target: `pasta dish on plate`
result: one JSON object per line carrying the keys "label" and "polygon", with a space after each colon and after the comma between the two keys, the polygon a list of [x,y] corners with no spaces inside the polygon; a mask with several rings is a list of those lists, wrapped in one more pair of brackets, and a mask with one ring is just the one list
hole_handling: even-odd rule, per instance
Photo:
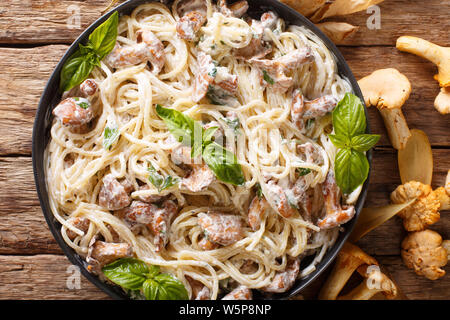
{"label": "pasta dish on plate", "polygon": [[[269,295],[288,291],[296,281],[309,275],[338,237],[341,225],[353,218],[361,186],[344,195],[335,181],[334,162],[337,150],[328,135],[334,132],[331,112],[351,89],[349,82],[338,74],[335,58],[317,36],[305,27],[286,24],[275,12],[267,11],[257,18],[249,17],[247,1],[234,2],[202,0],[179,0],[167,5],[156,1],[140,5],[129,15],[113,15],[90,35],[88,44],[82,45],[61,71],[63,99],[53,110],[51,138],[46,150],[46,174],[51,208],[61,228],[64,241],[85,259],[87,269],[104,280],[119,284],[134,298],[171,298],[163,283],[180,285],[184,297],[191,299],[251,299],[254,292]],[[137,286],[126,285],[119,277],[134,267],[161,278],[156,289],[142,282]]]}

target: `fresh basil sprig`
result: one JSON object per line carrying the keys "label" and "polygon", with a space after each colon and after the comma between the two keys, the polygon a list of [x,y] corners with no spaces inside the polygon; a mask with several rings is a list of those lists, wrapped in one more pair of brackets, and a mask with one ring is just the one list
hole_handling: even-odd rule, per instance
{"label": "fresh basil sprig", "polygon": [[166,273],[161,273],[159,266],[149,266],[142,261],[132,258],[125,258],[116,260],[112,263],[105,266],[102,270],[104,274],[109,280],[127,290],[138,291],[142,292],[147,300],[188,300],[189,298],[187,290],[182,283],[178,279],[171,275]]}
{"label": "fresh basil sprig", "polygon": [[118,30],[118,13],[116,11],[103,23],[90,34],[87,44],[85,45],[80,44],[78,50],[73,54],[69,58],[63,66],[60,75],[60,89],[62,92],[67,91],[83,82],[87,78],[94,68],[96,66],[100,66],[100,61],[112,51],[116,42]]}
{"label": "fresh basil sprig", "polygon": [[335,134],[330,134],[329,137],[333,144],[340,149],[335,158],[335,175],[337,183],[341,190],[346,194],[350,193],[363,183],[367,178],[369,170],[369,163],[364,153],[374,147],[380,138],[380,135],[365,134],[366,126],[366,119],[363,106],[360,99],[351,93],[347,93],[334,110],[332,114],[332,118]]}
{"label": "fresh basil sprig", "polygon": [[157,188],[159,192],[175,185],[179,182],[179,180],[176,176],[175,178],[171,176],[164,177],[158,173],[154,167],[151,165],[148,169],[149,173],[149,181]]}
{"label": "fresh basil sprig", "polygon": [[191,146],[191,157],[194,158],[201,155],[208,166],[215,174],[219,180],[236,185],[242,185],[245,181],[241,166],[238,164],[236,156],[232,153],[213,141],[214,134],[218,128],[212,127],[205,130],[200,123],[185,115],[177,110],[165,108],[157,104],[156,109],[157,114],[163,119],[169,130],[175,137],[178,141],[187,145]]}

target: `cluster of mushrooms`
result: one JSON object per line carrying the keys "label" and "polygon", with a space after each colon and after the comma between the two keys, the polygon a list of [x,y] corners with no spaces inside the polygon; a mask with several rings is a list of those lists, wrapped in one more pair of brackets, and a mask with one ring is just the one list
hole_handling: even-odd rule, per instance
{"label": "cluster of mushrooms", "polygon": [[[364,252],[354,244],[366,234],[397,214],[403,220],[403,226],[408,233],[401,245],[401,256],[406,266],[428,279],[435,280],[445,275],[443,268],[450,258],[450,240],[444,240],[438,233],[426,228],[440,220],[440,211],[450,210],[450,169],[444,186],[433,190],[431,186],[433,170],[433,160],[431,147],[427,136],[423,131],[409,128],[401,108],[409,98],[411,91],[411,85],[407,77],[394,68],[389,68],[376,71],[358,82],[364,96],[366,105],[376,107],[382,116],[391,143],[398,152],[398,163],[402,184],[391,193],[391,204],[383,207],[363,209],[350,238],[339,253],[334,267],[319,294],[319,299],[333,300],[338,299],[366,300],[383,295],[388,299],[399,298],[399,288],[389,277],[375,259]],[[349,14],[364,10],[384,0],[319,0],[315,1],[305,0],[280,0],[300,12],[312,21],[329,37],[337,44],[341,44],[348,37],[355,33],[358,28],[343,22],[319,22],[326,18]],[[439,83],[441,89],[434,102],[435,109],[442,114],[450,114],[450,48],[440,46],[419,38],[404,35],[397,40],[397,50],[414,54],[426,59],[438,66],[438,74],[434,77]],[[350,279],[355,278],[354,274],[359,274],[364,280],[352,288]]]}

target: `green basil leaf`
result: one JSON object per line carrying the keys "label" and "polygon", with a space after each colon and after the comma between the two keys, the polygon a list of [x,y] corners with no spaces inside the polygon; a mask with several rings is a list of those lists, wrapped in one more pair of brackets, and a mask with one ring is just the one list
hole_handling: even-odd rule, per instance
{"label": "green basil leaf", "polygon": [[[174,136],[178,141],[190,146],[194,146],[194,131],[195,121],[177,110],[165,108],[157,104],[156,109],[157,114],[163,119],[169,130]],[[201,140],[201,134],[200,137]]]}
{"label": "green basil leaf", "polygon": [[112,51],[116,43],[118,32],[118,25],[119,21],[118,12],[116,11],[103,23],[92,32],[89,37],[89,40],[93,48],[96,52],[100,60],[101,60]]}
{"label": "green basil leaf", "polygon": [[363,183],[367,178],[369,170],[369,164],[366,156],[362,153],[355,150],[347,149],[341,149],[337,154],[335,160],[335,175],[337,184],[340,188],[343,193],[348,194],[350,193]]}
{"label": "green basil leaf", "polygon": [[366,127],[366,119],[363,105],[361,101],[357,96],[347,92],[343,99],[341,100],[333,111],[332,115],[333,125],[336,135],[342,135],[350,138],[356,135],[364,134]]}
{"label": "green basil leaf", "polygon": [[149,269],[148,277],[153,277],[157,276],[160,272],[160,266],[155,265],[151,265]]}
{"label": "green basil leaf", "polygon": [[148,169],[149,175],[149,181],[158,189],[158,193],[166,189],[175,185],[179,182],[179,178],[174,178],[171,176],[164,177],[158,173],[154,167],[151,165]]}
{"label": "green basil leaf", "polygon": [[109,280],[118,285],[126,289],[133,290],[139,290],[146,279],[146,275],[149,271],[147,264],[139,260],[132,258],[122,258],[124,259],[119,259],[112,263],[105,266],[102,270],[104,274]]}
{"label": "green basil leaf", "polygon": [[338,148],[348,148],[350,144],[350,140],[347,136],[341,135],[336,135],[330,134],[328,136],[333,144]]}
{"label": "green basil leaf", "polygon": [[80,84],[86,79],[92,71],[95,65],[88,56],[82,54],[80,50],[78,50],[73,54],[72,54],[63,66],[60,73],[60,90],[63,92],[67,91]]}
{"label": "green basil leaf", "polygon": [[365,152],[369,150],[376,145],[380,138],[380,135],[364,134],[352,137],[351,142],[351,147],[356,150],[360,152]]}
{"label": "green basil leaf", "polygon": [[142,288],[143,290],[144,295],[147,301],[148,300],[160,300],[158,299],[159,293],[159,289],[160,287],[158,283],[152,279],[147,279],[143,284]]}
{"label": "green basil leaf", "polygon": [[169,274],[165,273],[161,273],[152,279],[159,284],[159,288],[157,296],[158,300],[188,300],[189,296],[187,291],[182,282],[173,276]]}
{"label": "green basil leaf", "polygon": [[149,278],[144,282],[142,286],[143,292],[147,300],[189,300],[188,292],[182,283],[176,278],[169,274],[163,273],[152,276],[148,275]]}
{"label": "green basil leaf", "polygon": [[217,127],[211,127],[207,129],[206,129],[203,134],[203,144],[206,145],[210,142],[211,142],[214,135],[219,128]]}
{"label": "green basil leaf", "polygon": [[210,169],[214,172],[217,178],[222,181],[236,185],[244,185],[245,180],[241,166],[237,163],[237,159],[235,155],[221,146],[214,142],[209,144],[204,148],[203,153],[203,158],[206,163]]}
{"label": "green basil leaf", "polygon": [[263,77],[266,82],[272,85],[275,83],[273,79],[270,76],[266,70],[263,70]]}
{"label": "green basil leaf", "polygon": [[297,168],[297,172],[299,173],[299,176],[304,176],[310,173],[311,171],[311,169],[307,168]]}
{"label": "green basil leaf", "polygon": [[204,131],[205,131],[201,125],[199,121],[194,121],[194,133],[192,143],[191,154],[191,158],[195,159],[197,157],[201,155],[202,151],[202,138]]}
{"label": "green basil leaf", "polygon": [[106,127],[104,131],[104,136],[103,145],[104,149],[109,150],[113,144],[117,141],[120,135],[119,129],[117,128]]}

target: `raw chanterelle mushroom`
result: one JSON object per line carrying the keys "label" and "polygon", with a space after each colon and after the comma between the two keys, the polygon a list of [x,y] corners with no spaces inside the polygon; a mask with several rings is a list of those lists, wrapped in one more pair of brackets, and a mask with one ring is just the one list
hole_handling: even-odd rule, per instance
{"label": "raw chanterelle mushroom", "polygon": [[403,219],[404,228],[408,231],[419,231],[436,222],[440,219],[440,214],[438,210],[440,209],[440,203],[436,195],[432,190],[431,186],[420,183],[422,182],[411,181],[397,187],[391,194],[391,201],[395,204],[399,204],[407,202],[413,199],[417,199],[412,204],[401,211],[397,214]]}
{"label": "raw chanterelle mushroom", "polygon": [[330,22],[325,22],[317,24],[316,26],[332,40],[336,44],[342,44],[345,39],[353,35],[357,31],[359,27],[351,25],[347,23],[341,22],[336,22],[328,21]]}
{"label": "raw chanterelle mushroom", "polygon": [[404,148],[398,151],[398,164],[401,181],[403,183],[411,181],[417,181],[427,185],[431,185],[433,173],[433,156],[430,142],[426,133],[417,129],[411,129],[410,131],[411,135]]}
{"label": "raw chanterelle mushroom", "polygon": [[445,275],[445,271],[441,267],[447,265],[449,252],[448,250],[450,240],[445,240],[443,244],[442,237],[437,232],[430,230],[425,230],[411,233],[402,241],[402,250],[401,254],[404,262],[407,267],[414,270],[418,275],[422,275],[431,280],[439,279]]}
{"label": "raw chanterelle mushroom", "polygon": [[440,210],[450,210],[450,170],[448,170],[445,186],[437,188],[434,192],[436,195],[440,203]]}
{"label": "raw chanterelle mushroom", "polygon": [[441,87],[450,87],[450,47],[442,47],[430,42],[423,39],[417,37],[407,36],[403,36],[399,38],[398,37],[396,45],[398,50],[411,53],[419,56],[426,59],[435,64],[438,68],[438,74],[434,77],[439,83]]}
{"label": "raw chanterelle mushroom", "polygon": [[[358,247],[347,242],[340,251],[336,260],[336,263],[329,277],[319,293],[319,299],[324,300],[346,299],[359,300],[368,300],[376,294],[382,292],[388,299],[392,299],[396,297],[398,293],[395,283],[389,279],[386,275],[381,272],[376,260],[364,252]],[[365,278],[361,284],[345,295],[337,297],[355,271]]]}
{"label": "raw chanterelle mushroom", "polygon": [[438,68],[438,74],[434,77],[439,83],[442,88],[434,103],[435,108],[442,114],[446,114],[450,113],[450,47],[442,47],[420,38],[409,36],[403,36],[399,38],[398,37],[396,46],[398,50],[414,54],[426,59],[435,64]]}
{"label": "raw chanterelle mushroom", "polygon": [[443,87],[438,95],[435,100],[434,105],[437,111],[441,113],[442,114],[449,114],[450,112],[450,87],[446,87],[446,88]]}
{"label": "raw chanterelle mushroom", "polygon": [[366,105],[371,106],[376,106],[382,115],[391,142],[394,148],[398,150],[403,149],[407,141],[411,134],[401,109],[406,100],[408,99],[411,92],[411,85],[407,77],[397,70],[392,68],[378,70],[358,81],[360,87],[364,96]]}

